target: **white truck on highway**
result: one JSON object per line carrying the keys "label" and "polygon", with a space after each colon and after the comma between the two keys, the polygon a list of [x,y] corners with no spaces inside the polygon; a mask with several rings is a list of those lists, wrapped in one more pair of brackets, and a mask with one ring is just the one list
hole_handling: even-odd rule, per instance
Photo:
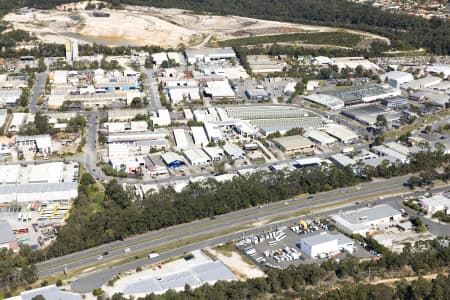
{"label": "white truck on highway", "polygon": [[153,253],[149,253],[148,258],[151,259],[158,257],[160,255],[158,253],[152,252]]}

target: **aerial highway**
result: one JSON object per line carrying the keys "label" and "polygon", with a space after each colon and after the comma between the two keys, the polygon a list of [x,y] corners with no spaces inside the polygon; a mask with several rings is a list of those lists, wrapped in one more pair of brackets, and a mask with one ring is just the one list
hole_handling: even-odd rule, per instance
{"label": "aerial highway", "polygon": [[376,199],[376,196],[383,193],[387,194],[403,188],[403,183],[407,180],[408,176],[397,177],[386,180],[365,183],[358,186],[345,188],[317,194],[313,196],[304,196],[279,202],[273,203],[258,207],[254,207],[217,216],[213,219],[205,219],[194,222],[179,225],[131,237],[123,241],[117,241],[49,260],[37,264],[38,273],[40,277],[43,277],[61,273],[65,265],[70,270],[86,267],[98,263],[97,257],[105,252],[109,252],[108,259],[116,257],[125,257],[123,249],[127,248],[131,248],[130,256],[135,251],[146,249],[172,242],[184,237],[202,234],[207,234],[230,227],[251,222],[258,219],[268,219],[294,211],[299,210],[312,208],[314,206],[337,203],[349,199],[354,199],[372,196]]}
{"label": "aerial highway", "polygon": [[[257,228],[244,230],[240,232],[231,233],[223,236],[214,237],[210,239],[188,245],[181,245],[177,248],[163,253],[156,259],[148,259],[146,258],[133,261],[129,263],[117,266],[113,268],[106,268],[92,272],[86,274],[72,283],[72,290],[79,292],[90,292],[94,289],[100,287],[115,275],[146,265],[163,261],[172,257],[180,256],[188,252],[225,243],[231,240],[238,239],[248,235],[257,234],[267,230],[292,224],[294,220],[292,219],[260,226]],[[442,225],[429,220],[427,221],[424,220],[425,224],[429,225],[430,231],[434,230],[436,235],[448,235],[450,228],[446,225]],[[394,206],[398,206],[401,198],[397,196],[391,196],[381,199],[373,198],[371,202],[373,204],[387,203]],[[284,209],[280,205],[276,210],[278,214],[282,211],[286,211],[310,207],[307,202],[301,201],[295,205],[295,208],[286,206]],[[339,212],[344,207],[333,207],[316,214],[312,214],[311,217],[327,214],[333,214]],[[365,203],[351,202],[345,206],[345,209],[356,209]],[[447,190],[448,186],[438,188],[431,190],[434,192],[441,192]],[[331,202],[326,199],[318,201],[322,205]],[[394,190],[395,186],[385,188],[385,191]],[[410,191],[405,191],[408,193],[415,193]],[[329,199],[335,199],[334,196]],[[355,197],[352,194],[351,198]],[[266,215],[266,213],[261,214]]]}

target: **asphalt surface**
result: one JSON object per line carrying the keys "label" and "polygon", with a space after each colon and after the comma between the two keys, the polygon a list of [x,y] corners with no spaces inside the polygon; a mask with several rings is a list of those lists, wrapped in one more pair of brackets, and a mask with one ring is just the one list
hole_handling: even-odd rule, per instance
{"label": "asphalt surface", "polygon": [[90,173],[95,177],[103,180],[104,179],[109,179],[99,171],[96,167],[96,152],[98,120],[98,113],[87,113],[87,128],[86,141],[86,145],[84,153],[84,164],[86,169]]}
{"label": "asphalt surface", "polygon": [[146,79],[145,79],[148,90],[149,91],[152,110],[157,110],[161,108],[162,106],[160,101],[159,92],[156,86],[154,77],[155,75],[153,70],[145,69],[144,72],[146,75]]}
{"label": "asphalt surface", "polygon": [[[149,264],[160,262],[175,256],[179,256],[194,250],[213,246],[246,236],[260,233],[267,230],[292,224],[293,219],[270,224],[259,227],[256,229],[251,229],[211,239],[190,245],[180,247],[160,254],[160,256],[154,259],[141,259],[119,266],[110,269],[106,269],[95,271],[76,280],[72,284],[72,290],[83,293],[90,292],[94,289],[100,287],[115,275]],[[423,220],[425,224],[431,223],[429,227],[430,232],[436,235],[444,236],[448,236],[450,231],[450,226],[439,224],[429,221]],[[366,201],[361,204],[348,204],[343,207],[335,208],[325,211],[321,211],[319,215],[328,215],[336,213],[344,209],[347,210],[355,209],[367,203]],[[284,212],[303,208],[308,208],[309,204],[302,201],[298,201],[299,203],[295,205],[295,208],[288,205],[282,206],[278,208],[276,213]],[[385,198],[381,200],[375,199],[371,202],[375,204],[387,203],[395,206],[402,199],[397,196]],[[395,190],[395,185],[390,188],[385,187],[381,185],[376,191],[384,191]],[[448,187],[442,187],[432,190],[435,192],[447,191]],[[249,217],[254,219],[263,218],[267,214],[263,212],[257,217],[255,216]],[[333,201],[333,199],[318,201],[318,204],[325,204]],[[364,189],[362,192],[365,196],[369,195]],[[343,198],[347,197],[351,193],[346,193]],[[318,214],[312,214],[312,218]],[[231,223],[236,223],[236,221],[231,221]],[[297,216],[296,219],[301,216]]]}
{"label": "asphalt surface", "polygon": [[33,88],[32,94],[30,99],[29,108],[31,113],[35,113],[39,111],[39,106],[38,108],[37,101],[38,99],[42,93],[45,86],[46,80],[48,75],[49,74],[45,72],[43,73],[36,73],[36,81]]}

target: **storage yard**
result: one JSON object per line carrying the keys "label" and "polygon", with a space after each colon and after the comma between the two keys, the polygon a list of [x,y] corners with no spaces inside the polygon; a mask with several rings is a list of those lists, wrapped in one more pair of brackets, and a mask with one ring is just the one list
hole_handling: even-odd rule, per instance
{"label": "storage yard", "polygon": [[337,213],[323,218],[311,218],[304,216],[286,227],[276,227],[262,233],[242,237],[235,245],[242,253],[262,268],[272,268],[283,269],[293,265],[313,263],[319,263],[328,259],[339,260],[348,255],[358,258],[373,258],[381,255],[362,240],[355,240],[349,237],[353,234],[371,238],[392,251],[401,252],[405,244],[434,237],[430,232],[417,233],[407,214],[387,204],[383,204],[375,206],[364,206],[360,203],[355,203],[361,207],[352,210],[341,210]]}
{"label": "storage yard", "polygon": [[[76,198],[78,194],[79,167],[77,163],[49,162],[45,163],[22,165],[8,164],[0,166],[0,177],[2,181],[0,185],[0,218],[9,224],[15,236],[15,240],[19,245],[24,244],[30,245],[34,249],[47,246],[56,236],[59,226],[64,225],[65,220],[68,216],[72,204],[71,200]],[[15,251],[18,249],[13,246],[8,247]]]}
{"label": "storage yard", "polygon": [[292,265],[304,264],[322,261],[329,258],[337,259],[342,258],[348,254],[361,258],[370,257],[374,256],[354,241],[335,231],[329,223],[317,219],[313,220],[306,218],[302,218],[297,222],[286,228],[274,228],[273,230],[253,236],[245,237],[235,245],[247,256],[257,264],[263,267],[284,269]]}
{"label": "storage yard", "polygon": [[[49,245],[49,243],[55,239],[60,226],[64,225],[65,219],[69,216],[69,212],[71,207],[71,203],[63,202],[34,201],[24,206],[20,206],[16,204],[12,204],[0,207],[0,218],[8,223],[12,230],[18,245],[27,244],[33,249],[43,248]],[[8,247],[14,251],[19,250],[13,246],[14,247]]]}

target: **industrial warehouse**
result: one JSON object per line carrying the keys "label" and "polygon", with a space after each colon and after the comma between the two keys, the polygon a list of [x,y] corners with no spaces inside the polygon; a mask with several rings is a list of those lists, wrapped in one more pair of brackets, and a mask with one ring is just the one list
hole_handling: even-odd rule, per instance
{"label": "industrial warehouse", "polygon": [[364,236],[385,228],[387,228],[401,219],[401,212],[385,204],[376,206],[363,208],[357,210],[335,215],[332,218],[336,224],[336,227],[348,234],[359,234]]}
{"label": "industrial warehouse", "polygon": [[390,125],[395,124],[395,122],[399,120],[404,114],[400,111],[390,111],[387,107],[377,104],[373,104],[375,105],[370,105],[350,108],[343,110],[342,114],[356,120],[364,125],[373,126],[377,123],[377,117],[382,114],[386,119]]}
{"label": "industrial warehouse", "polygon": [[308,256],[313,257],[319,257],[332,256],[343,251],[353,253],[354,247],[354,241],[344,235],[339,233],[332,235],[326,232],[324,232],[319,234],[306,237],[301,239],[299,244],[299,248],[305,252]]}
{"label": "industrial warehouse", "polygon": [[401,90],[393,88],[388,85],[382,85],[372,84],[370,85],[364,85],[338,91],[333,92],[332,96],[339,98],[340,100],[344,102],[345,106],[355,105],[356,104],[367,103],[382,99],[401,95]]}
{"label": "industrial warehouse", "polygon": [[281,150],[290,155],[298,153],[309,153],[313,152],[315,148],[315,144],[309,140],[309,139],[302,136],[289,136],[285,137],[282,137],[273,139],[273,141]]}
{"label": "industrial warehouse", "polygon": [[143,97],[139,90],[139,86],[138,81],[139,73],[132,71],[122,71],[124,72],[115,71],[107,72],[101,69],[93,71],[73,71],[57,70],[50,73],[48,79],[52,86],[51,92],[48,98],[48,109],[59,109],[64,106],[73,108],[80,107],[88,108],[108,106],[115,102],[120,102],[125,106],[130,105],[133,99],[137,97]]}
{"label": "industrial warehouse", "polygon": [[307,129],[312,128],[317,128],[317,129],[325,127],[325,122],[322,117],[309,111],[294,107],[284,106],[256,106],[252,107],[228,107],[225,109],[228,115],[234,119],[238,119],[247,122],[260,130],[263,135],[267,135],[271,133],[279,132],[283,134],[287,131],[294,128],[303,128]]}
{"label": "industrial warehouse", "polygon": [[0,203],[16,202],[23,203],[32,202],[36,200],[57,201],[67,201],[74,198],[78,195],[78,184],[76,179],[74,182],[73,178],[78,178],[78,168],[77,164],[65,164],[61,162],[54,162],[50,163],[46,163],[31,165],[24,167],[20,165],[0,165],[0,178],[2,178],[0,185]]}

